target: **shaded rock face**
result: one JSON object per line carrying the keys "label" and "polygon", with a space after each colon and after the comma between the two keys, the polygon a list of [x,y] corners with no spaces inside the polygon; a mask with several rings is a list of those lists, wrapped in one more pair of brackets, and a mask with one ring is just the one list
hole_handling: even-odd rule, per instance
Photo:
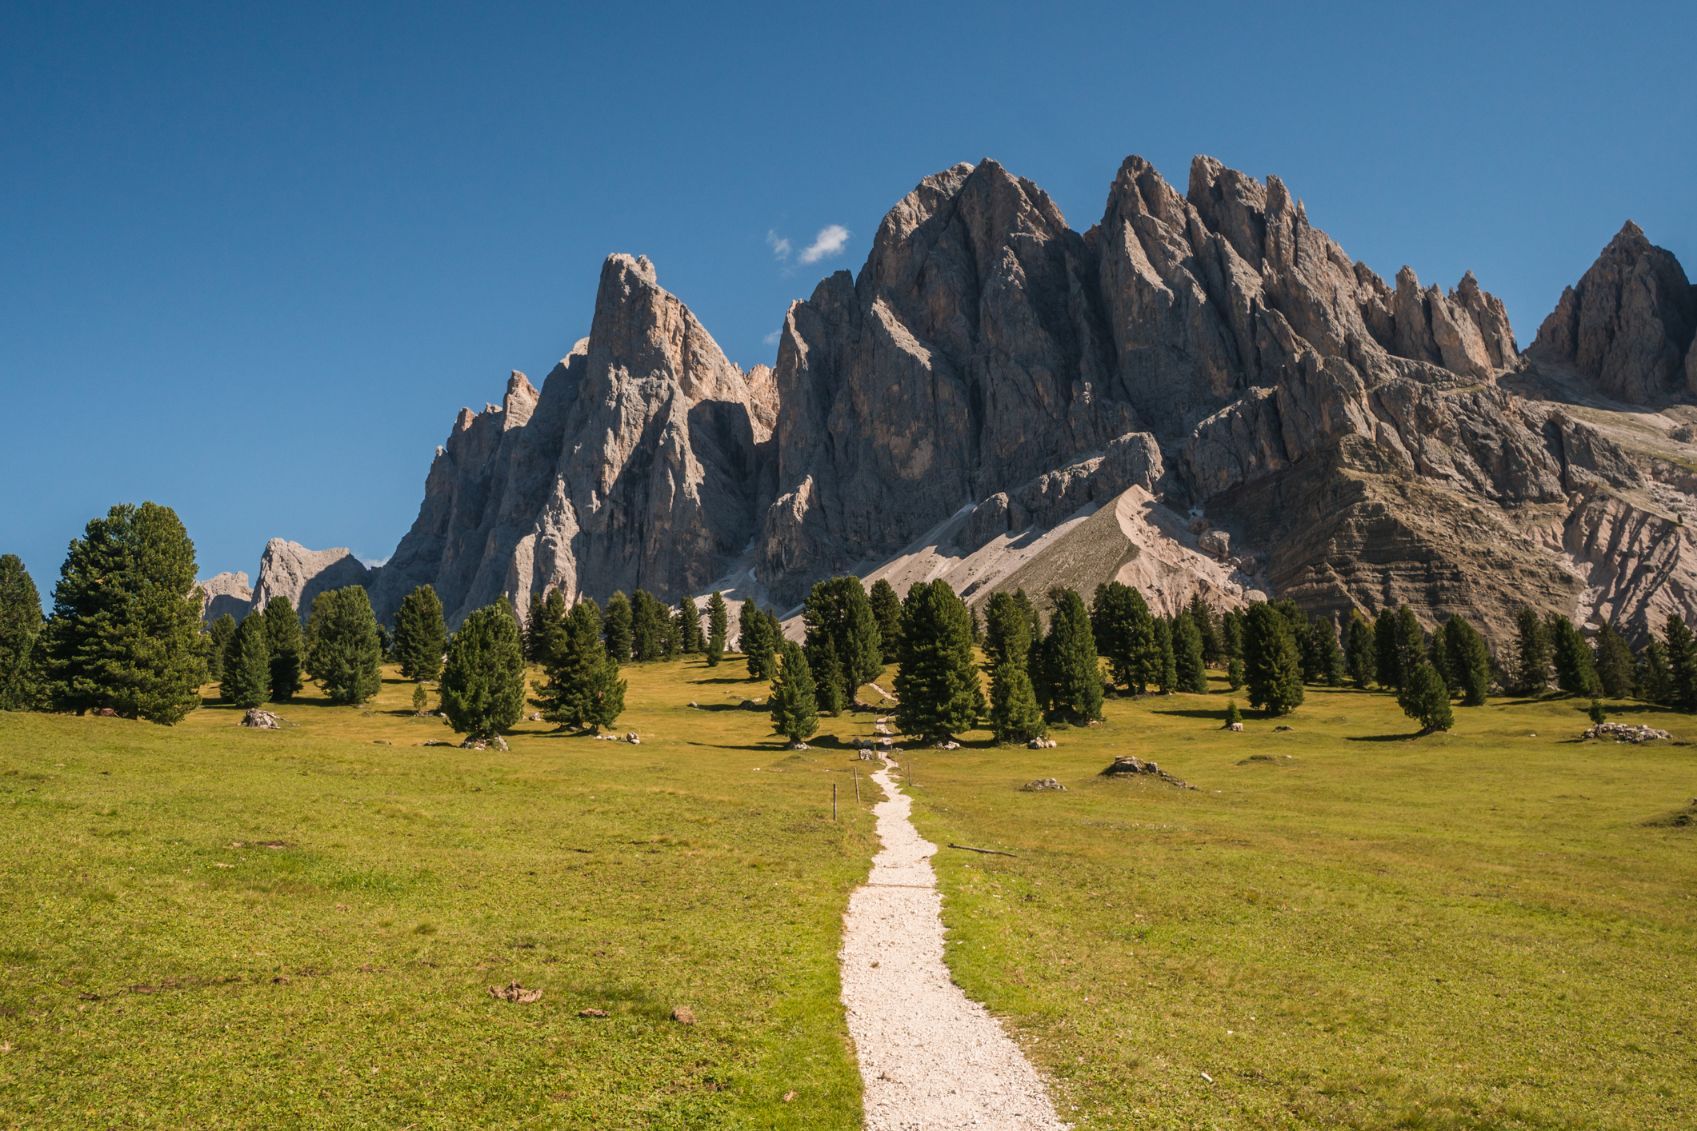
{"label": "shaded rock face", "polygon": [[1654,404],[1697,391],[1697,291],[1672,253],[1650,243],[1638,225],[1628,221],[1576,284],[1565,289],[1555,310],[1544,321],[1528,354],[1537,363],[1570,367],[1606,396],[1631,404]]}
{"label": "shaded rock face", "polygon": [[312,601],[321,593],[352,585],[368,586],[373,572],[345,547],[314,551],[292,541],[275,538],[268,542],[262,555],[252,598],[252,609],[263,611],[274,598],[285,597],[303,619],[310,611]]}
{"label": "shaded rock face", "polygon": [[209,623],[226,614],[231,615],[238,620],[244,617],[252,606],[253,591],[249,582],[249,576],[244,572],[223,572],[198,583],[202,598],[202,617],[204,622]]}
{"label": "shaded rock face", "polygon": [[615,254],[604,263],[590,335],[550,372],[539,393],[521,373],[512,374],[503,402],[476,415],[465,409],[431,467],[419,516],[379,575],[372,594],[380,616],[389,616],[412,587],[428,582],[436,587],[452,624],[475,608],[506,597],[524,614],[532,597],[557,586],[571,600],[581,593],[602,601],[614,591],[639,586],[670,596],[705,586],[751,541],[754,527],[758,442],[769,435],[776,408],[766,374],[743,375],[682,303],[660,287],[648,259]]}

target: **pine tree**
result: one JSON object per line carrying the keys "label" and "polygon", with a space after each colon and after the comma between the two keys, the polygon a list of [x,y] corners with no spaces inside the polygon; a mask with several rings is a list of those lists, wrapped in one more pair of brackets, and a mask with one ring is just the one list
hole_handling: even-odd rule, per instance
{"label": "pine tree", "polygon": [[1240,690],[1244,687],[1246,675],[1243,660],[1243,636],[1244,614],[1239,610],[1231,610],[1221,617],[1222,642],[1226,665],[1228,687],[1234,691]]}
{"label": "pine tree", "polygon": [[527,659],[545,669],[558,660],[566,644],[568,621],[572,610],[568,609],[563,593],[557,588],[550,590],[542,602],[532,607],[527,645]]}
{"label": "pine tree", "polygon": [[1229,729],[1241,726],[1241,714],[1235,700],[1229,700],[1224,721],[1224,728]]}
{"label": "pine tree", "polygon": [[[449,644],[440,685],[441,707],[453,729],[473,740],[487,740],[514,726],[523,712],[525,663],[520,631],[508,602],[501,600],[473,611],[456,631]],[[595,649],[605,655],[597,631]]]}
{"label": "pine tree", "polygon": [[[883,653],[878,625],[868,596],[859,579],[850,575],[821,580],[812,587],[804,605],[805,646],[822,707],[829,710],[828,703],[851,704],[859,687],[879,676],[883,666]],[[835,695],[825,685],[833,677],[841,685]],[[828,658],[828,652],[835,652],[834,665]]]}
{"label": "pine tree", "polygon": [[708,666],[718,666],[726,650],[728,630],[728,610],[722,595],[717,591],[713,591],[707,601],[709,629],[705,647]]}
{"label": "pine tree", "polygon": [[1004,660],[994,665],[991,674],[989,721],[995,740],[1001,743],[1023,743],[1045,735],[1046,728],[1025,662],[1021,660]]}
{"label": "pine tree", "polygon": [[1387,607],[1380,610],[1374,622],[1374,635],[1376,666],[1375,674],[1377,683],[1383,688],[1399,690],[1404,681],[1402,666],[1403,655],[1396,610]]}
{"label": "pine tree", "polygon": [[1070,588],[1058,588],[1050,591],[1052,608],[1048,635],[1044,639],[1041,656],[1044,673],[1042,698],[1050,717],[1082,724],[1102,717],[1103,688],[1098,651],[1089,616],[1078,593]]}
{"label": "pine tree", "polygon": [[533,701],[546,719],[564,727],[592,730],[611,725],[623,710],[626,683],[619,679],[618,665],[605,646],[602,616],[594,601],[584,597],[569,612],[560,628],[559,640],[542,663],[547,683],[536,686],[537,696]]}
{"label": "pine tree", "polygon": [[975,725],[983,707],[980,678],[974,662],[970,611],[947,583],[939,579],[912,585],[904,603],[900,634],[902,642],[894,690],[898,701],[896,719],[903,732],[927,742],[943,741]]}
{"label": "pine tree", "polygon": [[1405,603],[1398,608],[1396,623],[1396,639],[1399,652],[1398,670],[1408,675],[1414,672],[1420,664],[1429,660],[1429,653],[1424,632],[1412,608]]}
{"label": "pine tree", "polygon": [[1451,729],[1453,719],[1448,690],[1442,677],[1431,663],[1423,661],[1413,669],[1398,697],[1398,701],[1406,714],[1420,723],[1423,734]]}
{"label": "pine tree", "polygon": [[378,628],[366,590],[358,584],[318,594],[313,603],[308,628],[307,668],[312,677],[321,685],[332,702],[345,705],[360,704],[375,696],[381,685],[381,646]]}
{"label": "pine tree", "polygon": [[991,595],[984,607],[985,622],[983,647],[992,670],[1005,662],[1027,665],[1033,641],[1031,624],[1026,611],[1011,593],[997,592]]}
{"label": "pine tree", "polygon": [[638,663],[661,659],[667,655],[672,635],[671,618],[665,606],[644,589],[639,588],[634,591],[632,599],[632,656]]}
{"label": "pine tree", "polygon": [[1664,642],[1669,678],[1669,705],[1685,711],[1697,710],[1697,639],[1684,621],[1675,615],[1670,615],[1665,623]]}
{"label": "pine tree", "polygon": [[414,588],[403,598],[396,613],[392,646],[393,655],[403,677],[416,681],[434,681],[440,677],[447,640],[442,604],[433,586],[424,584]]}
{"label": "pine tree", "polygon": [[1093,638],[1103,657],[1108,660],[1113,682],[1133,694],[1142,694],[1152,686],[1158,685],[1162,672],[1163,661],[1154,619],[1141,592],[1114,580],[1099,586],[1095,592],[1089,620]]}
{"label": "pine tree", "polygon": [[1305,681],[1340,687],[1345,681],[1345,658],[1339,644],[1334,624],[1330,618],[1317,617],[1304,624],[1301,650]]}
{"label": "pine tree", "polygon": [[1600,630],[1594,643],[1594,664],[1603,694],[1613,698],[1624,698],[1633,695],[1636,683],[1635,662],[1630,646],[1623,635],[1606,623]]}
{"label": "pine tree", "polygon": [[829,639],[826,639],[808,654],[809,668],[814,680],[816,699],[819,711],[834,716],[840,714],[849,703],[844,691],[844,669],[835,647]]}
{"label": "pine tree", "polygon": [[1636,679],[1640,696],[1649,702],[1670,706],[1674,701],[1673,683],[1668,663],[1667,652],[1661,641],[1652,638],[1646,645],[1638,661]]}
{"label": "pine tree", "polygon": [[35,647],[44,623],[38,590],[20,558],[12,554],[0,555],[0,711],[29,710],[39,705],[41,697],[40,681],[34,659]]}
{"label": "pine tree", "polygon": [[704,650],[704,639],[702,631],[700,610],[694,598],[687,594],[679,599],[674,620],[677,629],[678,649],[682,654],[696,654]]}
{"label": "pine tree", "polygon": [[895,663],[899,655],[899,638],[901,614],[901,601],[894,589],[887,580],[879,579],[872,584],[869,593],[869,601],[879,632],[881,656],[884,665]]}
{"label": "pine tree", "polygon": [[1464,618],[1452,614],[1442,630],[1441,649],[1445,662],[1446,686],[1461,694],[1463,706],[1481,706],[1487,701],[1491,677],[1491,667],[1489,650],[1482,636]]}
{"label": "pine tree", "polygon": [[1595,696],[1601,690],[1592,653],[1579,631],[1569,619],[1558,614],[1550,614],[1545,623],[1551,644],[1557,687],[1568,694],[1588,698]]}
{"label": "pine tree", "polygon": [[1155,682],[1160,694],[1170,694],[1177,689],[1178,676],[1174,644],[1172,622],[1164,617],[1157,617],[1153,621],[1156,635],[1157,673]]}
{"label": "pine tree", "polygon": [[264,703],[269,691],[270,669],[266,627],[263,615],[251,611],[239,624],[224,657],[220,694],[223,700],[239,708],[255,708]]}
{"label": "pine tree", "polygon": [[1225,649],[1219,621],[1212,608],[1203,599],[1199,592],[1192,596],[1186,611],[1197,629],[1201,641],[1204,663],[1208,666],[1221,666],[1225,659]]}
{"label": "pine tree", "polygon": [[42,633],[41,648],[47,692],[56,708],[67,710],[111,709],[121,716],[172,724],[200,704],[199,691],[206,669],[194,548],[175,512],[150,502],[139,505],[122,504],[88,523],[84,536],[72,542],[55,589],[53,614]]}
{"label": "pine tree", "polygon": [[770,619],[752,597],[743,602],[739,616],[738,646],[744,655],[749,679],[754,680],[770,680],[774,673],[775,652],[779,642],[772,631]]}
{"label": "pine tree", "polygon": [[271,701],[279,703],[289,702],[302,689],[302,668],[303,634],[299,617],[287,597],[276,597],[269,601],[263,614],[269,662],[269,689]]}
{"label": "pine tree", "polygon": [[609,599],[604,611],[603,628],[606,650],[616,664],[624,664],[632,659],[632,608],[629,600],[622,591],[615,591]]}
{"label": "pine tree", "polygon": [[815,684],[802,647],[793,641],[783,640],[777,650],[775,673],[772,680],[769,703],[774,729],[793,744],[802,743],[818,730],[818,710]]}
{"label": "pine tree", "polygon": [[1524,696],[1537,696],[1543,694],[1551,682],[1551,647],[1545,624],[1534,610],[1523,606],[1516,614],[1516,671],[1517,691]]}
{"label": "pine tree", "polygon": [[230,613],[224,613],[214,620],[205,636],[204,645],[208,682],[221,683],[223,658],[237,629],[237,622]]}
{"label": "pine tree", "polygon": [[1346,632],[1345,655],[1346,670],[1351,683],[1358,689],[1366,689],[1373,680],[1376,669],[1376,656],[1372,626],[1359,611],[1351,610]]}
{"label": "pine tree", "polygon": [[1289,619],[1267,603],[1251,604],[1245,619],[1244,640],[1245,675],[1250,704],[1271,716],[1284,716],[1304,701],[1300,655]]}
{"label": "pine tree", "polygon": [[428,712],[428,694],[423,684],[414,684],[411,700],[415,716],[424,717]]}
{"label": "pine tree", "polygon": [[1173,649],[1176,666],[1177,686],[1179,690],[1199,694],[1208,692],[1205,660],[1205,647],[1202,633],[1199,629],[1193,612],[1188,612],[1177,617]]}

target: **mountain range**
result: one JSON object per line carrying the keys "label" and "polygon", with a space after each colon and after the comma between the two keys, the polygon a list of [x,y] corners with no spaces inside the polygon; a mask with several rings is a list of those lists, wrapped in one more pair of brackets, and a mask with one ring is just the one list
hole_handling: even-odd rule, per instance
{"label": "mountain range", "polygon": [[1326,236],[1279,177],[1259,180],[1198,156],[1182,190],[1135,155],[1121,164],[1099,222],[1080,233],[1040,188],[989,159],[929,175],[885,216],[859,274],[835,272],[785,314],[774,365],[741,370],[644,258],[615,253],[604,262],[589,332],[539,385],[515,370],[499,403],[460,412],[429,470],[418,516],[385,565],[370,570],[348,554],[271,541],[251,589],[244,574],[224,574],[206,583],[209,616],[287,595],[301,609],[323,588],[363,583],[384,618],[416,584],[434,584],[453,624],[482,604],[509,598],[521,612],[550,587],[599,599],[639,585],[667,599],[714,589],[791,609],[817,578],[843,572],[905,584],[944,576],[974,604],[998,589],[1127,580],[1170,611],[1198,592],[1219,605],[1275,594],[1325,616],[1407,602],[1428,626],[1458,612],[1501,639],[1521,604],[1642,635],[1671,613],[1697,614],[1697,560],[1685,525],[1697,502],[1697,295],[1676,258],[1628,222],[1521,349],[1502,305],[1469,272],[1451,289],[1423,285],[1407,266],[1388,284]]}

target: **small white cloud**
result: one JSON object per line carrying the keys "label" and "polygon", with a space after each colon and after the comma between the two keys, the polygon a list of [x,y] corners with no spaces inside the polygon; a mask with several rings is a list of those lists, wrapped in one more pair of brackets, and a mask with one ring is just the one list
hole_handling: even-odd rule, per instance
{"label": "small white cloud", "polygon": [[769,230],[766,238],[775,258],[781,261],[788,261],[792,251],[792,245],[789,239],[781,236],[774,230]]}
{"label": "small white cloud", "polygon": [[764,336],[763,341],[767,346],[775,346],[779,342],[781,335],[781,331],[775,330]]}
{"label": "small white cloud", "polygon": [[358,558],[367,568],[380,568],[388,563],[390,559],[387,555],[380,558]]}
{"label": "small white cloud", "polygon": [[799,254],[800,263],[811,264],[841,253],[845,248],[850,235],[849,229],[839,224],[831,224],[820,230],[812,243]]}

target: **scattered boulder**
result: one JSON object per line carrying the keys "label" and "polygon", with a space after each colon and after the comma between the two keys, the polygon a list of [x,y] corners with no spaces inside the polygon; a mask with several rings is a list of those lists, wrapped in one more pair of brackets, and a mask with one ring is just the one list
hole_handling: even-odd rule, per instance
{"label": "scattered boulder", "polygon": [[540,722],[544,721],[541,712],[532,712],[527,716],[527,720],[531,722]]}
{"label": "scattered boulder", "polygon": [[488,744],[485,740],[470,738],[469,737],[459,744],[459,748],[469,750],[482,751],[488,749]]}
{"label": "scattered boulder", "polygon": [[805,751],[810,749],[809,745],[804,742],[794,742],[789,745],[788,749],[795,751]]}
{"label": "scattered boulder", "polygon": [[1157,763],[1128,755],[1116,757],[1112,763],[1100,773],[1104,776],[1149,775],[1181,788],[1194,789],[1195,787],[1171,774],[1160,769]]}
{"label": "scattered boulder", "polygon": [[1668,740],[1672,738],[1671,733],[1642,724],[1627,724],[1606,721],[1592,725],[1580,736],[1585,739],[1611,739],[1616,742],[1638,744],[1658,740]]}
{"label": "scattered boulder", "polygon": [[1229,732],[1240,733],[1244,730],[1243,722],[1234,722],[1227,724],[1226,728]]}
{"label": "scattered boulder", "polygon": [[118,713],[115,709],[108,707],[103,707],[92,712],[96,717],[107,718],[113,718],[118,717]]}
{"label": "scattered boulder", "polygon": [[498,735],[489,740],[489,746],[493,749],[503,752],[509,751],[509,746],[505,739]]}
{"label": "scattered boulder", "polygon": [[956,750],[960,749],[960,743],[951,740],[935,743],[932,748],[942,750]]}
{"label": "scattered boulder", "polygon": [[857,751],[857,758],[862,761],[872,761],[876,760],[873,750],[869,748],[863,748]]}
{"label": "scattered boulder", "polygon": [[250,708],[245,713],[239,724],[244,727],[275,730],[281,728],[281,720],[276,714],[259,708]]}
{"label": "scattered boulder", "polygon": [[627,732],[624,740],[633,745],[639,745],[641,741],[637,732]]}
{"label": "scattered boulder", "polygon": [[519,982],[515,981],[503,987],[490,986],[487,991],[492,998],[517,1004],[530,1004],[539,1000],[544,992],[540,989],[525,989]]}
{"label": "scattered boulder", "polygon": [[1029,749],[1052,749],[1056,747],[1056,741],[1052,739],[1040,737],[1030,739],[1027,745]]}
{"label": "scattered boulder", "polygon": [[1067,788],[1053,777],[1032,780],[1020,787],[1021,791],[1028,792],[1057,791],[1064,792]]}

